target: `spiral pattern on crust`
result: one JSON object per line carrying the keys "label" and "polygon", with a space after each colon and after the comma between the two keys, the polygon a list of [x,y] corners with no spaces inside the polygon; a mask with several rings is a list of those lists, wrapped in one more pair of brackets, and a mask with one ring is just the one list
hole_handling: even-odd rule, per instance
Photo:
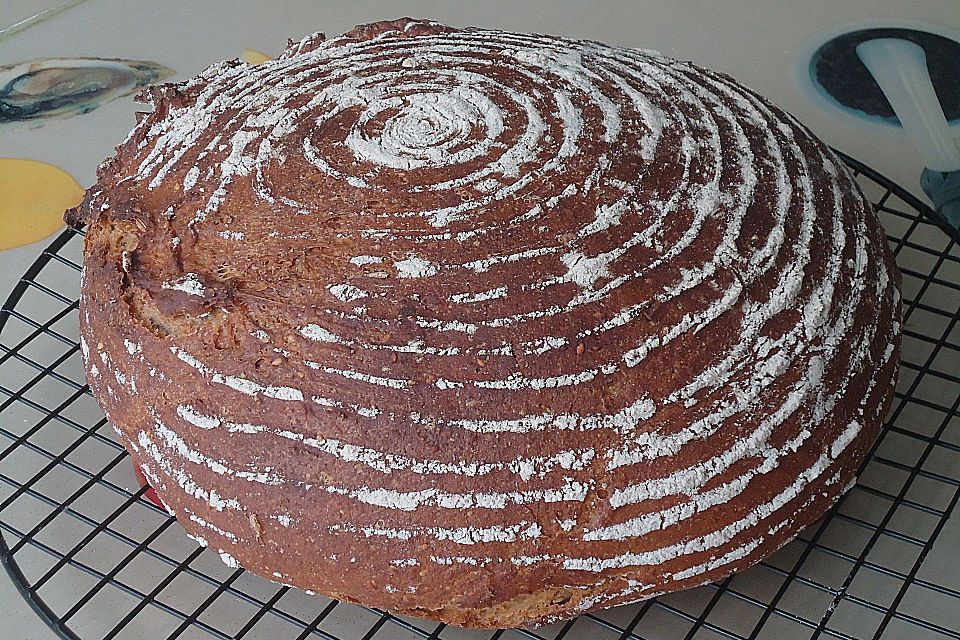
{"label": "spiral pattern on crust", "polygon": [[[82,306],[83,349],[92,388],[147,477],[190,533],[214,544],[226,561],[301,587],[463,624],[508,624],[551,619],[717,579],[774,551],[825,511],[848,485],[879,429],[896,371],[900,308],[896,272],[872,210],[840,162],[798,122],[726,76],[649,52],[562,39],[404,21],[370,26],[329,41],[313,35],[261,67],[226,62],[154,97],[154,107],[103,170],[84,207],[92,227],[86,253]],[[349,575],[356,562],[364,565],[364,580]]]}

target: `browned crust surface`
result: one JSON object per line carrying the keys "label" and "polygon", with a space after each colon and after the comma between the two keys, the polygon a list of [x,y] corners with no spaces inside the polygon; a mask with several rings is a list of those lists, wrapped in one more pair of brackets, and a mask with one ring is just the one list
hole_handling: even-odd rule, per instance
{"label": "browned crust surface", "polygon": [[823,514],[848,486],[874,440],[891,397],[899,348],[899,276],[873,211],[841,163],[799,123],[727,77],[650,53],[540,36],[453,29],[429,22],[405,20],[362,26],[340,38],[306,37],[279,59],[253,68],[237,61],[215,64],[191,82],[155,89],[151,105],[71,219],[87,223],[81,306],[84,357],[92,390],[139,466],[188,532],[255,574],[335,597],[460,625],[494,627],[543,622],[720,579],[770,554]]}

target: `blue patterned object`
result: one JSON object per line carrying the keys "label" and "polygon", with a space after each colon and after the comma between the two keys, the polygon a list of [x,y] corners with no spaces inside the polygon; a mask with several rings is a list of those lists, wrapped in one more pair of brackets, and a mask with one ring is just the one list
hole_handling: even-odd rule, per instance
{"label": "blue patterned object", "polygon": [[960,171],[943,172],[924,169],[920,183],[923,190],[932,201],[936,211],[941,214],[954,229],[960,230]]}
{"label": "blue patterned object", "polygon": [[172,75],[175,71],[154,62],[117,59],[78,58],[73,59],[50,58],[0,66],[0,123],[35,120],[54,117],[66,117],[91,111],[106,102],[138,91],[146,85],[158,82]]}

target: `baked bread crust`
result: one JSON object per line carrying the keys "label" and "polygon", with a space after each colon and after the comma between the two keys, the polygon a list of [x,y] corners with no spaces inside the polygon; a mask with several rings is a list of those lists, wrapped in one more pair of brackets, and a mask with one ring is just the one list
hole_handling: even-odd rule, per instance
{"label": "baked bread crust", "polygon": [[82,349],[91,388],[137,464],[190,535],[217,549],[229,565],[336,598],[467,626],[498,627],[544,622],[717,580],[767,556],[823,514],[850,484],[879,430],[896,377],[900,331],[899,276],[875,215],[842,163],[797,121],[728,77],[656,54],[558,38],[449,27],[408,19],[368,25],[329,41],[319,34],[291,44],[284,56],[255,67],[236,61],[217,63],[189,82],[150,89],[145,113],[70,219],[87,224],[81,304]]}

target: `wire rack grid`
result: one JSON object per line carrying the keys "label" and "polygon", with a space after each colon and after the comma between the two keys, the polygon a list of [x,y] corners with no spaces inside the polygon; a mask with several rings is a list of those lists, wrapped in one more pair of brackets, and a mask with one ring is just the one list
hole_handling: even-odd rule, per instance
{"label": "wire rack grid", "polygon": [[859,482],[828,515],[760,565],[718,583],[532,630],[468,631],[317,597],[223,566],[216,554],[195,545],[169,515],[144,498],[126,454],[88,391],[78,351],[77,301],[82,232],[68,229],[58,236],[25,273],[0,313],[0,559],[23,597],[59,637],[80,640],[210,638],[293,640],[507,639],[572,640],[708,638],[960,638],[960,564],[953,550],[960,545],[960,526],[952,517],[960,492],[960,238],[930,208],[861,163],[844,156],[879,213],[903,274],[904,314],[902,369],[895,400],[881,437],[861,471]]}

